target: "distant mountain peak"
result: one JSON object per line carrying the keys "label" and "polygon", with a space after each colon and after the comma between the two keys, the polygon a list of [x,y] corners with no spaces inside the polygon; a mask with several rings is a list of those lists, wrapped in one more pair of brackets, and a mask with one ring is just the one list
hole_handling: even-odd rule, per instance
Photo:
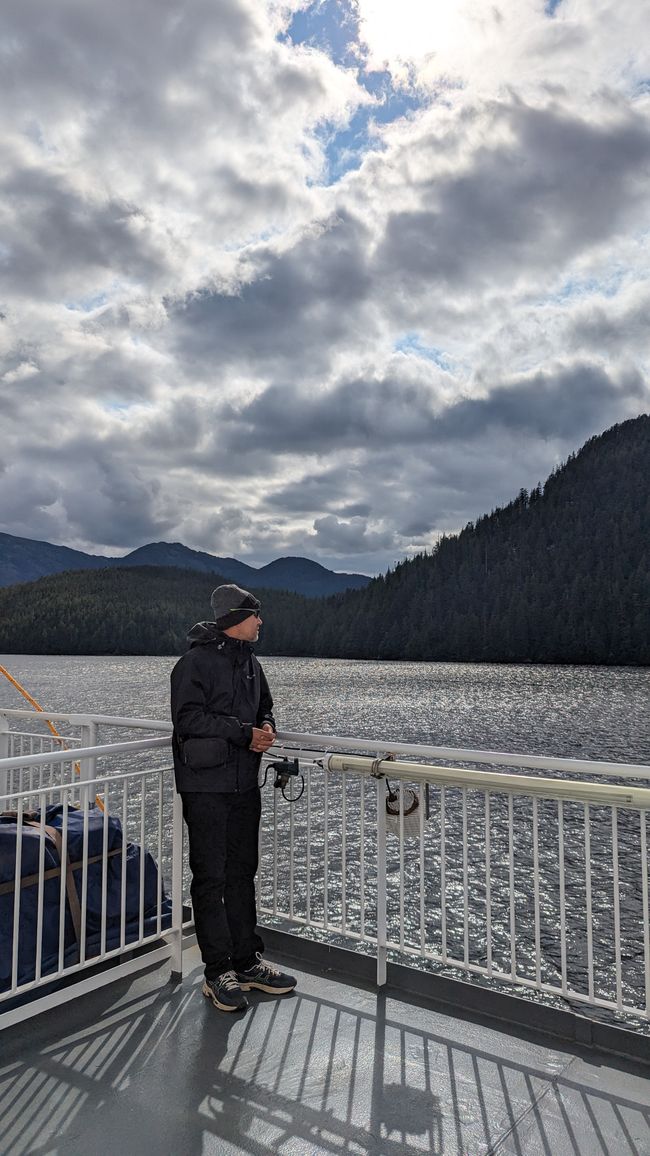
{"label": "distant mountain peak", "polygon": [[201,571],[249,587],[286,590],[312,597],[341,593],[348,589],[360,589],[370,582],[370,576],[358,574],[342,574],[332,571],[312,560],[299,557],[281,557],[262,567],[254,567],[231,557],[220,557],[186,547],[183,543],[162,541],[143,544],[122,557],[109,557],[88,554],[66,547],[0,533],[0,586],[8,586],[71,570],[142,566],[173,567]]}

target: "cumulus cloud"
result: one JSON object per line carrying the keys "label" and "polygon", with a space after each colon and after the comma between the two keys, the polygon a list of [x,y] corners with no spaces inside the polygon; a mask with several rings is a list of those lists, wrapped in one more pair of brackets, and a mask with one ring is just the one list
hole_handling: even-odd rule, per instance
{"label": "cumulus cloud", "polygon": [[[615,235],[644,201],[650,167],[650,125],[639,114],[627,112],[606,125],[595,125],[589,116],[574,117],[555,104],[541,108],[510,101],[497,103],[481,115],[488,142],[474,148],[464,164],[453,172],[436,172],[436,164],[418,190],[418,203],[389,214],[379,253],[380,270],[387,277],[400,277],[404,282],[441,283],[442,290],[471,288],[476,294],[507,277],[528,281],[538,270],[542,273],[565,267],[568,259],[594,244],[602,244]],[[429,141],[431,156],[435,155],[435,133]]]}
{"label": "cumulus cloud", "polygon": [[308,553],[337,568],[379,570],[536,483],[591,434],[648,408],[648,251],[646,203],[650,161],[650,56],[642,7],[633,0],[563,0],[559,5],[505,0],[496,9],[456,0],[440,6],[367,0],[326,5],[306,1],[192,0],[182,8],[168,0],[21,4],[8,0],[0,48],[0,385],[3,413],[0,492],[4,531],[115,553],[162,536],[260,564],[283,553]]}
{"label": "cumulus cloud", "polygon": [[368,554],[380,549],[388,550],[396,545],[395,533],[370,530],[365,518],[358,516],[345,521],[340,520],[333,515],[324,515],[314,521],[314,535],[316,548],[335,555],[346,554]]}

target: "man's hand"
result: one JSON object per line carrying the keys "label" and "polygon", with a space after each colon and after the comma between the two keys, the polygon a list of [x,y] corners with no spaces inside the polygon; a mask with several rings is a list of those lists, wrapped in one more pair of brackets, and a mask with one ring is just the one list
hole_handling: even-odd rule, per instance
{"label": "man's hand", "polygon": [[262,728],[253,727],[253,736],[249,749],[257,753],[264,753],[272,746],[276,739],[276,735],[269,723],[265,723]]}

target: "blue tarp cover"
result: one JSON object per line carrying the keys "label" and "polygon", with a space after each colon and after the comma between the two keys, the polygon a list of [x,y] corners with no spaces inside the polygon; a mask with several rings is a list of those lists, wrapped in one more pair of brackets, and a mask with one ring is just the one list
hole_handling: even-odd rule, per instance
{"label": "blue tarp cover", "polygon": [[[0,992],[8,989],[11,983],[17,826],[15,817],[0,815]],[[119,818],[108,816],[107,850],[116,852],[108,858],[106,905],[106,950],[120,946],[122,881],[122,828]],[[21,886],[18,949],[18,983],[22,984],[34,979],[37,935],[38,883]],[[57,874],[44,882],[41,972],[44,977],[58,968],[61,875]],[[126,843],[125,940],[127,944],[139,938],[141,847],[132,843]],[[86,918],[86,959],[99,954],[101,946],[102,892],[102,861],[89,864]],[[158,909],[158,868],[152,856],[144,852],[144,936],[156,932]],[[38,876],[40,831],[36,826],[22,826],[21,877]],[[73,865],[81,862],[83,854],[84,811],[68,808],[67,860]],[[104,814],[98,807],[88,810],[88,857],[102,856],[104,837]],[[66,895],[65,928],[65,966],[79,960],[79,948]],[[46,807],[45,824],[61,831],[63,823],[63,805]],[[45,871],[60,867],[59,857],[52,839],[45,838]],[[171,924],[171,903],[162,891],[161,929]],[[80,867],[72,872],[78,895],[81,900],[82,872]],[[29,816],[40,823],[40,812]]]}

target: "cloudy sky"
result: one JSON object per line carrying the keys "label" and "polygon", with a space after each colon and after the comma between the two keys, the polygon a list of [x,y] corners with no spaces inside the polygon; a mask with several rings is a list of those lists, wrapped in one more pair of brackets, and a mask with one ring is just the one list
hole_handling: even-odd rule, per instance
{"label": "cloudy sky", "polygon": [[532,486],[591,435],[650,408],[648,321],[650,314],[650,50],[646,6],[638,0],[353,0],[110,0],[5,0],[0,21],[0,382],[0,530],[113,555],[162,538],[260,565],[283,554],[307,555],[334,569],[377,572]]}

